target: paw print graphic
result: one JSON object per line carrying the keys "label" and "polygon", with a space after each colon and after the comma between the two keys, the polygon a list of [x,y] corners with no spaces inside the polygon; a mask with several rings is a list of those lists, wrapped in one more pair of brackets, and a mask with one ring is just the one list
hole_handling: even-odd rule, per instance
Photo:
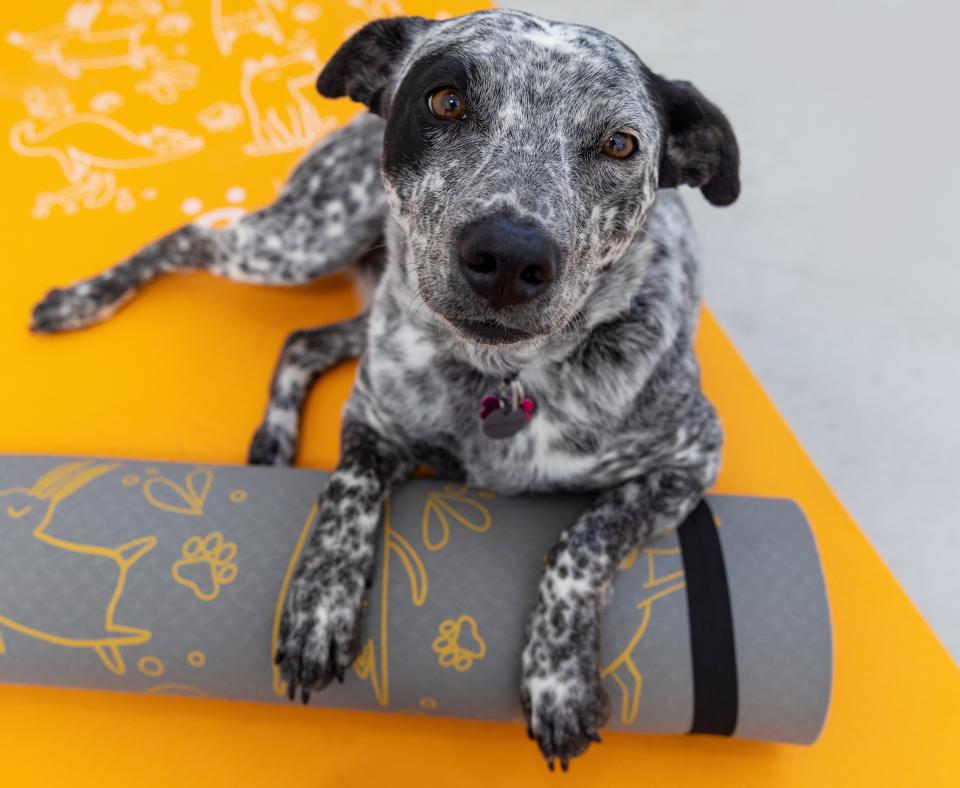
{"label": "paw print graphic", "polygon": [[235,561],[237,549],[236,543],[225,541],[222,534],[218,532],[211,532],[205,538],[198,535],[188,538],[183,544],[180,558],[173,565],[171,571],[175,581],[191,589],[198,599],[205,601],[212,601],[218,597],[223,586],[230,584],[237,578],[238,570]]}
{"label": "paw print graphic", "polygon": [[[443,667],[452,667],[459,672],[464,672],[470,669],[475,661],[483,658],[486,653],[486,644],[479,634],[476,620],[471,616],[465,614],[456,619],[446,619],[438,626],[438,635],[431,646],[438,655],[438,662]],[[460,642],[463,635],[465,642]]]}

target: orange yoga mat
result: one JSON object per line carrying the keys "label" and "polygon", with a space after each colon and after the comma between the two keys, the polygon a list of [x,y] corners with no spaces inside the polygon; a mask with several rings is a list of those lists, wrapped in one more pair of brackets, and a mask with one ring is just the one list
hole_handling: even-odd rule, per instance
{"label": "orange yoga mat", "polygon": [[[0,144],[0,236],[3,284],[0,290],[0,452],[68,453],[207,462],[241,462],[265,401],[270,371],[288,331],[346,317],[357,309],[351,283],[345,275],[297,289],[266,289],[233,284],[204,275],[164,278],[103,326],[61,337],[31,337],[26,331],[30,308],[48,287],[94,273],[185,220],[221,221],[268,202],[305,146],[358,110],[349,101],[325,102],[312,93],[313,76],[341,39],[369,18],[397,13],[458,14],[483,6],[464,0],[255,0],[67,0],[5,4],[0,16],[0,110],[5,141]],[[955,785],[960,768],[960,684],[956,667],[813,466],[708,311],[697,340],[707,392],[720,411],[728,441],[716,492],[793,498],[813,524],[822,555],[835,628],[834,694],[825,732],[811,748],[702,737],[648,737],[610,733],[565,775],[551,775],[521,726],[361,713],[0,686],[0,781],[5,786],[370,786],[663,785],[760,786]],[[346,366],[323,378],[308,403],[301,465],[331,467],[336,459],[339,412],[354,370]]]}

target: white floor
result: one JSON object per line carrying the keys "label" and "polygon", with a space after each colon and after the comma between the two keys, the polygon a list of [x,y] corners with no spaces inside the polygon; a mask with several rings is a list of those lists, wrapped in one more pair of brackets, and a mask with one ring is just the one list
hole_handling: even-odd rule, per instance
{"label": "white floor", "polygon": [[804,2],[673,0],[507,0],[506,5],[615,32],[654,69],[670,77],[689,79],[729,114],[740,141],[743,160],[743,196],[735,206],[720,211],[689,194],[703,249],[707,300],[826,477],[955,658],[960,661],[960,519],[958,512],[960,433],[960,235],[955,230],[960,213],[960,103],[958,99],[960,6],[932,0],[808,0]]}

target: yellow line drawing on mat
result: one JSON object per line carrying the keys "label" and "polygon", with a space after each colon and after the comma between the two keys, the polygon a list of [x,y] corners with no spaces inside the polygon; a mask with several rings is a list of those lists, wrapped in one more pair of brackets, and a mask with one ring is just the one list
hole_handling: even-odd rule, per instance
{"label": "yellow line drawing on mat", "polygon": [[631,550],[632,560],[621,563],[620,568],[623,572],[631,568],[641,552],[645,555],[646,561],[647,578],[641,586],[645,589],[659,589],[638,603],[635,608],[641,611],[641,621],[627,645],[610,663],[601,669],[601,678],[611,678],[618,687],[620,694],[620,719],[623,724],[631,724],[636,720],[643,686],[643,676],[635,661],[633,653],[649,628],[654,603],[686,587],[683,569],[657,576],[656,557],[678,556],[681,549],[677,548],[644,548],[635,554]]}
{"label": "yellow line drawing on mat", "polygon": [[206,655],[201,651],[195,650],[188,653],[187,657],[187,661],[190,666],[194,668],[202,668],[206,663]]}
{"label": "yellow line drawing on mat", "polygon": [[271,648],[269,656],[273,677],[273,688],[276,695],[281,696],[286,696],[286,685],[281,676],[279,667],[274,664],[274,657],[278,647],[280,623],[290,583],[299,558],[316,516],[319,505],[315,502],[309,511],[288,564],[278,595],[275,607],[271,640]]}
{"label": "yellow line drawing on mat", "polygon": [[4,640],[2,636],[0,636],[0,655],[4,655],[6,652],[6,645]]}
{"label": "yellow line drawing on mat", "polygon": [[154,49],[143,46],[142,37],[148,26],[140,22],[105,30],[92,30],[99,16],[102,4],[95,0],[91,2],[76,1],[68,7],[63,22],[29,33],[14,30],[6,35],[8,43],[29,53],[35,62],[54,66],[67,78],[77,80],[87,70],[126,67],[142,71]]}
{"label": "yellow line drawing on mat", "polygon": [[[0,572],[6,578],[16,578],[16,594],[0,600],[0,624],[19,633],[51,644],[94,651],[107,669],[120,676],[127,672],[121,648],[143,644],[152,637],[150,630],[118,624],[113,618],[125,587],[129,570],[158,543],[155,536],[140,537],[115,548],[70,541],[47,533],[56,512],[62,502],[96,479],[120,467],[120,463],[98,464],[87,460],[62,464],[45,473],[30,487],[17,487],[0,491]],[[78,613],[57,620],[65,606]],[[44,566],[43,577],[23,568]],[[43,621],[52,612],[56,623]]]}
{"label": "yellow line drawing on mat", "polygon": [[[182,485],[162,475],[152,475],[144,482],[143,493],[147,501],[156,508],[172,513],[199,517],[203,515],[203,509],[211,488],[214,476],[213,470],[198,468],[188,473]],[[174,495],[171,501],[170,494]]]}
{"label": "yellow line drawing on mat", "polygon": [[359,679],[369,679],[375,696],[380,706],[387,707],[389,703],[389,582],[391,559],[394,555],[402,561],[408,577],[412,604],[416,607],[424,605],[428,592],[428,576],[420,556],[410,543],[392,528],[392,506],[389,498],[384,504],[383,555],[381,578],[381,599],[379,629],[379,665],[377,658],[377,644],[374,637],[368,639],[354,663],[353,668]]}
{"label": "yellow line drawing on mat", "polygon": [[165,670],[165,666],[161,659],[154,656],[143,656],[138,660],[137,667],[140,672],[149,677],[158,677],[164,674]]}
{"label": "yellow line drawing on mat", "polygon": [[427,711],[431,711],[437,709],[439,704],[435,698],[428,696],[420,698],[418,704],[420,708]]}
{"label": "yellow line drawing on mat", "polygon": [[[486,643],[479,634],[476,619],[472,616],[464,614],[455,619],[445,619],[438,627],[438,635],[432,644],[432,650],[438,654],[438,662],[441,667],[452,667],[459,672],[464,672],[470,669],[475,661],[483,659],[486,654]],[[469,636],[468,645],[461,643],[461,634],[466,630]]]}
{"label": "yellow line drawing on mat", "polygon": [[[371,637],[364,644],[353,665],[354,673],[362,680],[369,679],[378,704],[384,707],[389,704],[389,650],[388,646],[389,624],[389,580],[392,557],[399,557],[409,578],[411,599],[414,606],[419,607],[424,604],[428,591],[428,577],[420,556],[410,543],[392,528],[392,510],[389,499],[384,503],[384,521],[382,542],[381,597],[379,628],[379,653],[375,637]],[[271,665],[278,645],[280,622],[291,579],[317,514],[318,505],[314,504],[308,514],[288,564],[275,606],[272,636]],[[286,693],[286,685],[282,678],[278,667],[273,665],[273,687],[275,694],[283,697]]]}
{"label": "yellow line drawing on mat", "polygon": [[225,541],[221,532],[213,531],[205,537],[191,536],[182,545],[180,558],[171,566],[171,574],[176,582],[191,589],[197,598],[203,601],[211,601],[219,597],[223,586],[231,584],[237,578],[238,570],[235,561],[238,546],[232,542]]}
{"label": "yellow line drawing on mat", "polygon": [[291,152],[308,147],[339,124],[335,118],[322,118],[318,113],[313,102],[316,78],[322,64],[312,48],[306,48],[282,57],[268,55],[261,58],[246,58],[242,64],[240,89],[242,101],[249,119],[253,139],[242,148],[247,155],[258,156]]}
{"label": "yellow line drawing on mat", "polygon": [[647,589],[656,587],[665,583],[680,579],[684,577],[684,571],[682,567],[658,577],[656,567],[656,558],[668,556],[675,557],[680,555],[680,548],[647,548],[642,551],[646,555],[648,576],[642,587]]}
{"label": "yellow line drawing on mat", "polygon": [[146,692],[153,694],[180,696],[189,697],[208,697],[210,693],[200,688],[192,685],[180,683],[166,683],[147,688]]}
{"label": "yellow line drawing on mat", "polygon": [[284,40],[283,30],[278,23],[275,12],[286,10],[286,0],[211,0],[211,18],[215,40],[222,55],[230,55],[238,38],[246,34],[255,34],[269,39],[276,44],[282,44]]}
{"label": "yellow line drawing on mat", "polygon": [[[428,494],[422,516],[422,539],[425,547],[433,553],[445,547],[449,539],[452,520],[477,533],[487,532],[492,525],[492,518],[488,508],[470,496],[475,492],[465,485],[452,483],[444,486],[441,491],[433,491]],[[432,524],[439,526],[439,533],[434,536]],[[489,499],[490,496],[479,492],[477,496]]]}

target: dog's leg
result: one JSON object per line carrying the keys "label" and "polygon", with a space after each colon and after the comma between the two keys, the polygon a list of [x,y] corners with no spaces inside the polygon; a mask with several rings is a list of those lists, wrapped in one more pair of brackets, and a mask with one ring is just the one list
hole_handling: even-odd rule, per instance
{"label": "dog's leg", "polygon": [[349,420],[343,429],[341,459],[322,496],[317,520],[304,548],[290,585],[281,621],[276,659],[292,700],[299,688],[305,703],[311,691],[322,689],[335,677],[341,680],[356,655],[363,592],[372,575],[376,535],[382,503],[391,486],[412,472],[413,464],[400,450],[363,423]]}
{"label": "dog's leg", "polygon": [[711,449],[700,464],[675,467],[653,472],[601,494],[592,508],[564,533],[551,552],[539,588],[539,598],[528,628],[528,640],[523,654],[521,697],[530,737],[536,740],[551,769],[557,758],[565,770],[571,758],[583,752],[591,742],[599,741],[598,731],[608,715],[608,701],[598,673],[600,613],[616,569],[632,548],[679,524],[699,500],[712,480],[717,468],[717,449]]}
{"label": "dog's leg", "polygon": [[366,341],[367,315],[362,315],[351,320],[318,328],[293,332],[285,342],[271,385],[270,398],[264,418],[254,437],[247,460],[252,464],[290,465],[296,454],[301,408],[312,384],[321,373],[347,359],[358,357],[363,352]]}
{"label": "dog's leg", "polygon": [[105,319],[149,282],[164,273],[202,269],[233,280],[266,285],[299,285],[348,265],[381,240],[387,204],[378,168],[383,134],[383,120],[372,115],[364,115],[324,139],[296,167],[279,198],[267,208],[243,217],[231,227],[217,229],[191,224],[172,232],[111,269],[65,288],[53,289],[33,310],[31,331],[49,333],[84,327]]}

